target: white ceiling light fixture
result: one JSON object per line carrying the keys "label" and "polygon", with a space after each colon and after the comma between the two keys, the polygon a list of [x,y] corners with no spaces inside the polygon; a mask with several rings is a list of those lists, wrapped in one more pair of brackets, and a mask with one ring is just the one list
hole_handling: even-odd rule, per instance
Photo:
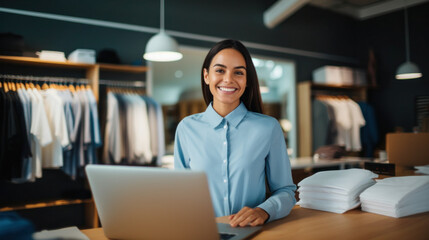
{"label": "white ceiling light fixture", "polygon": [[396,73],[396,79],[401,80],[413,79],[422,77],[422,73],[420,71],[417,65],[410,61],[409,44],[408,20],[407,9],[407,8],[404,8],[405,28],[405,35],[406,59],[407,61],[399,66]]}
{"label": "white ceiling light fixture", "polygon": [[165,32],[164,25],[164,0],[161,0],[160,15],[160,32],[151,38],[148,42],[146,46],[145,53],[143,56],[143,58],[149,61],[162,62],[167,62],[176,61],[182,59],[183,55],[179,52],[178,48],[178,44],[176,40],[171,37]]}

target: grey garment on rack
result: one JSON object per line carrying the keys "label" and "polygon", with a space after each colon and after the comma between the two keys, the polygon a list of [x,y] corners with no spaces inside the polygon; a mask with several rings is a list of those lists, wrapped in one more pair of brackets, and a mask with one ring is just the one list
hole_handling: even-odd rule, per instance
{"label": "grey garment on rack", "polygon": [[[156,154],[153,155],[156,157],[156,165],[161,166],[162,164],[162,158],[165,154],[165,146],[164,127],[163,114],[162,109],[159,103],[158,103],[152,98],[145,96],[143,96],[143,98],[147,103],[155,109],[156,118],[156,125],[150,125],[152,130],[156,127],[156,137],[157,141],[156,145],[157,149]],[[149,118],[153,121],[153,116]]]}
{"label": "grey garment on rack", "polygon": [[150,129],[150,136],[151,148],[153,156],[158,156],[158,124],[157,120],[156,107],[149,98],[143,98],[144,100],[147,104],[147,112]]}
{"label": "grey garment on rack", "polygon": [[89,112],[89,109],[87,105],[87,100],[84,92],[82,91],[78,91],[76,92],[80,102],[82,113],[80,120],[80,131],[79,152],[79,166],[82,167],[85,165],[85,144],[89,141],[87,131],[89,120],[86,120],[88,116]]}
{"label": "grey garment on rack", "polygon": [[[23,108],[24,118],[26,129],[27,139],[29,140],[30,150],[31,152],[31,146],[32,144],[30,132],[31,122],[31,113],[30,108],[31,108],[30,104],[31,104],[29,97],[24,89],[18,89],[17,92]],[[18,183],[26,182],[35,180],[32,173],[33,165],[33,161],[32,157],[33,156],[24,158],[22,170],[22,174],[21,178],[13,179],[13,182]]]}
{"label": "grey garment on rack", "polygon": [[122,137],[120,125],[119,120],[120,122],[119,113],[119,103],[113,92],[108,92],[107,97],[107,109],[106,120],[104,141],[103,162],[107,164],[116,164],[120,163],[122,154],[122,141],[121,137]]}
{"label": "grey garment on rack", "polygon": [[63,99],[64,105],[64,109],[66,118],[66,122],[67,130],[69,134],[70,141],[70,145],[67,147],[63,149],[63,168],[62,166],[63,171],[73,179],[75,179],[76,175],[76,169],[74,168],[73,155],[73,148],[75,147],[75,143],[72,139],[72,135],[74,130],[75,122],[75,115],[73,111],[73,98],[71,93],[68,89],[64,91],[60,91],[59,94],[62,99]]}
{"label": "grey garment on rack", "polygon": [[[26,103],[24,103],[25,99],[21,99],[21,97],[18,92],[11,92],[12,99],[14,104],[16,121],[14,124],[16,125],[16,129],[20,129],[18,131],[14,131],[13,134],[15,135],[14,138],[19,137],[20,141],[21,147],[15,149],[12,151],[17,151],[17,155],[14,156],[21,156],[18,158],[11,158],[14,163],[20,161],[19,165],[20,169],[15,169],[17,171],[11,180],[15,183],[20,183],[27,182],[31,176],[32,162],[31,150],[28,132],[27,128],[26,117],[25,118],[26,113],[25,109],[26,107]],[[9,147],[7,151],[12,150]],[[14,142],[16,140],[9,139]],[[17,164],[12,164],[15,166]]]}
{"label": "grey garment on rack", "polygon": [[314,99],[312,105],[312,122],[313,148],[313,152],[315,152],[319,147],[327,145],[327,141],[329,133],[329,127],[330,119],[328,113],[328,108],[327,104],[323,102],[316,99]]}
{"label": "grey garment on rack", "polygon": [[72,135],[71,133],[70,139],[73,145],[72,150],[72,160],[71,160],[67,170],[71,176],[77,176],[80,165],[80,159],[83,158],[83,149],[82,118],[83,113],[81,101],[78,92],[72,94],[73,101],[72,102],[72,108],[75,118],[75,120]]}
{"label": "grey garment on rack", "polygon": [[91,114],[90,100],[86,89],[83,89],[82,91],[81,89],[82,95],[85,101],[84,128],[84,161],[82,166],[84,166],[88,164],[92,164],[96,162],[95,155],[95,147],[93,143],[94,141],[93,136],[94,138],[93,129],[93,125],[91,121],[92,113]]}
{"label": "grey garment on rack", "polygon": [[90,109],[91,117],[90,121],[92,126],[91,126],[93,137],[93,143],[98,147],[102,145],[100,131],[99,120],[98,113],[97,102],[93,93],[92,90],[87,89],[86,91]]}
{"label": "grey garment on rack", "polygon": [[122,147],[121,151],[122,155],[121,157],[121,161],[124,160],[128,163],[128,161],[127,157],[130,156],[128,145],[129,138],[128,136],[127,127],[126,122],[127,124],[126,114],[127,110],[127,106],[123,97],[123,95],[119,94],[114,94],[117,100],[119,109],[119,126],[121,130],[121,137],[123,144],[121,145]]}
{"label": "grey garment on rack", "polygon": [[31,120],[31,113],[30,100],[28,94],[23,88],[17,90],[18,95],[21,101],[22,107],[23,105],[25,124],[26,122],[26,128],[28,137],[30,136]]}
{"label": "grey garment on rack", "polygon": [[86,150],[85,154],[86,158],[86,164],[97,164],[98,162],[97,156],[96,153],[96,148],[100,147],[101,145],[100,132],[98,114],[97,103],[94,96],[92,91],[86,88],[85,92],[87,97],[89,110],[89,127],[91,142],[86,144]]}

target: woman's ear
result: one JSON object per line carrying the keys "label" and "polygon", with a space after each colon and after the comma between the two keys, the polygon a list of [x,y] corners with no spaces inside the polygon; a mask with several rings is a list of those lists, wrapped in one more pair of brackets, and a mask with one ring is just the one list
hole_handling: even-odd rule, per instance
{"label": "woman's ear", "polygon": [[205,67],[203,71],[204,79],[204,80],[207,85],[209,85],[208,72],[206,68]]}

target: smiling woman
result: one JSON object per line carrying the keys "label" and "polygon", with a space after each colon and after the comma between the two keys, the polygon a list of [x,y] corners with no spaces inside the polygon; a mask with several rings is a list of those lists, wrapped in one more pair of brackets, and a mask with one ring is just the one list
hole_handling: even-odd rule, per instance
{"label": "smiling woman", "polygon": [[[228,216],[232,227],[251,225],[256,226],[288,215],[295,203],[294,192],[296,188],[292,181],[290,163],[282,130],[279,123],[275,118],[262,114],[262,103],[256,71],[249,53],[241,42],[234,40],[225,40],[216,44],[208,53],[204,61],[201,74],[201,81],[202,89],[207,108],[204,112],[191,115],[183,119],[177,126],[174,149],[174,165],[177,170],[185,168],[206,172],[216,216]],[[266,199],[267,184],[271,193],[270,197]]]}
{"label": "smiling woman", "polygon": [[205,84],[209,86],[210,91],[213,96],[213,106],[220,115],[224,117],[240,104],[240,99],[246,89],[246,76],[246,63],[241,53],[234,49],[230,48],[221,51],[213,58],[211,66],[203,69],[204,80]]}
{"label": "smiling woman", "polygon": [[[232,101],[233,97],[237,97],[236,101],[230,102],[230,104],[225,111],[219,114],[227,114],[240,104],[239,99],[245,104],[248,110],[260,113],[262,113],[262,104],[257,74],[253,62],[247,49],[240,42],[231,40],[225,40],[221,44],[217,44],[210,50],[205,59],[203,64],[201,76],[201,81],[204,99],[207,105],[211,102],[215,105],[219,105],[220,108],[227,107],[222,102],[222,91],[216,91],[216,88],[220,86],[222,87],[233,86],[238,90],[233,92],[233,96],[225,99]],[[215,73],[209,74],[213,69]],[[211,84],[210,85],[211,79],[213,79]]]}

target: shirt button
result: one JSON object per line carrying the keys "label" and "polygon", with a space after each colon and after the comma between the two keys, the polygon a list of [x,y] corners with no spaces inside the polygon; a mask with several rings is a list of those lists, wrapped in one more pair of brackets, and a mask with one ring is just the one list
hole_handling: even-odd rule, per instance
{"label": "shirt button", "polygon": [[227,143],[225,140],[223,144],[226,145]]}
{"label": "shirt button", "polygon": [[224,129],[228,128],[227,127],[227,125],[224,125]]}
{"label": "shirt button", "polygon": [[224,197],[224,200],[227,200],[227,197]]}
{"label": "shirt button", "polygon": [[226,159],[222,161],[225,163],[228,161]]}
{"label": "shirt button", "polygon": [[224,183],[228,182],[227,181],[227,179],[224,179]]}

